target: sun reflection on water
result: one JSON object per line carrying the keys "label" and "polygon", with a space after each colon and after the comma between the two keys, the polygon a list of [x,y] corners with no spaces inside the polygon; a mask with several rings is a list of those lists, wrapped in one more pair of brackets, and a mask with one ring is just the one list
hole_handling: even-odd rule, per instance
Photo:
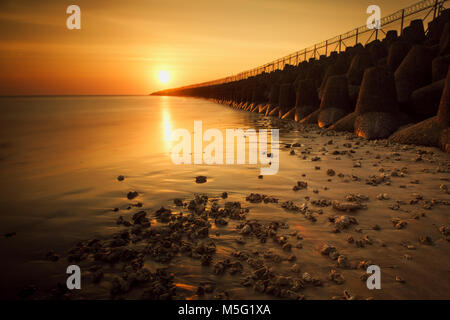
{"label": "sun reflection on water", "polygon": [[163,133],[161,136],[163,140],[162,142],[167,152],[171,150],[172,145],[172,141],[171,137],[172,133],[172,124],[170,112],[167,103],[163,102],[162,115],[162,122],[161,126],[163,131]]}

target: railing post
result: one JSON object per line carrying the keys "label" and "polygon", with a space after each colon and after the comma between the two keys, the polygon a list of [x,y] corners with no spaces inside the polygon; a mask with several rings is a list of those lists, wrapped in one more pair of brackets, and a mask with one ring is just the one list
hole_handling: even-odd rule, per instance
{"label": "railing post", "polygon": [[438,3],[439,0],[435,0],[434,10],[433,19],[435,19],[437,15]]}
{"label": "railing post", "polygon": [[[205,88],[209,86],[215,86],[241,80],[247,79],[252,76],[260,74],[270,70],[274,71],[281,68],[281,64],[286,64],[288,58],[290,65],[294,59],[294,54],[292,54],[271,62],[261,67],[257,67],[251,70],[249,70],[221,79],[183,87],[177,89]],[[387,17],[386,24],[396,21],[401,20],[400,35],[404,35],[404,26],[407,21],[405,18],[413,14],[423,11],[423,6],[429,9],[427,16],[431,16],[431,11],[433,11],[433,18],[436,19],[441,13],[447,0],[427,0],[415,5]],[[313,47],[305,48],[303,52],[299,51],[295,52],[295,59],[297,66],[303,58],[305,62],[307,61],[310,48],[314,50],[314,59],[316,59],[318,53],[320,54],[320,48],[317,44]],[[344,40],[351,42],[351,33],[347,33],[343,39],[343,35],[339,35],[339,52],[346,48],[348,43],[345,43]],[[379,28],[370,33],[369,42],[375,33],[375,39],[378,40],[379,35]],[[355,28],[355,45],[359,45],[359,28]],[[325,55],[328,56],[328,45],[332,45],[334,47],[335,42],[330,43],[330,41],[326,39],[325,51]],[[363,34],[369,31],[363,27],[361,33]],[[401,14],[401,19],[398,18],[399,13]],[[341,48],[343,44],[345,48]],[[380,28],[383,33],[385,32]]]}
{"label": "railing post", "polygon": [[403,8],[402,13],[401,22],[401,26],[400,35],[403,35],[403,31],[404,19],[405,11]]}

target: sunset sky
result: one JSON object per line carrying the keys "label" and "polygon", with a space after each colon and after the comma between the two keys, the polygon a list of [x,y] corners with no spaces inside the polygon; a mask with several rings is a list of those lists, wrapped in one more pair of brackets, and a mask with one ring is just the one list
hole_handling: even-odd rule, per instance
{"label": "sunset sky", "polygon": [[[126,0],[74,0],[70,1],[52,0],[0,0],[0,95],[79,94],[147,94],[157,90],[216,79],[255,67],[364,24],[367,18],[366,9],[369,5],[380,5],[383,16],[416,2],[418,0],[373,0],[369,1],[353,0],[344,1],[328,0],[231,0],[224,1],[204,0]],[[66,25],[66,7],[76,3],[81,9],[81,30],[67,30]],[[171,76],[165,84],[161,81],[161,71],[166,71]]]}

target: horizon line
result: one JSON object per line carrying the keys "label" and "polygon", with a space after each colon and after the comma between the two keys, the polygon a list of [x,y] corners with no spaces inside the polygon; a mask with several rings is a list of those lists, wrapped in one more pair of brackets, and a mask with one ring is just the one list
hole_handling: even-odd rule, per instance
{"label": "horizon line", "polygon": [[17,97],[91,97],[112,96],[149,96],[152,94],[25,94],[21,95],[0,95],[0,98]]}

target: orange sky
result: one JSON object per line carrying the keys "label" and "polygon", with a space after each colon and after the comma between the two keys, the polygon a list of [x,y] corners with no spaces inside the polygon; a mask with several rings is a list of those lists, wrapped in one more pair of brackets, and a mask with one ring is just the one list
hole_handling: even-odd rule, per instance
{"label": "orange sky", "polygon": [[[364,24],[367,18],[366,9],[371,4],[380,5],[383,16],[418,1],[410,0],[373,0],[369,1],[347,0],[228,0],[224,1],[204,0],[163,0],[159,1],[147,0],[73,0],[69,1],[41,0],[0,0],[0,95],[79,94],[147,94],[157,90],[216,79],[255,67]],[[75,3],[81,7],[81,30],[67,30],[66,25],[66,7]],[[172,77],[166,86],[158,81],[159,70],[167,70]]]}

